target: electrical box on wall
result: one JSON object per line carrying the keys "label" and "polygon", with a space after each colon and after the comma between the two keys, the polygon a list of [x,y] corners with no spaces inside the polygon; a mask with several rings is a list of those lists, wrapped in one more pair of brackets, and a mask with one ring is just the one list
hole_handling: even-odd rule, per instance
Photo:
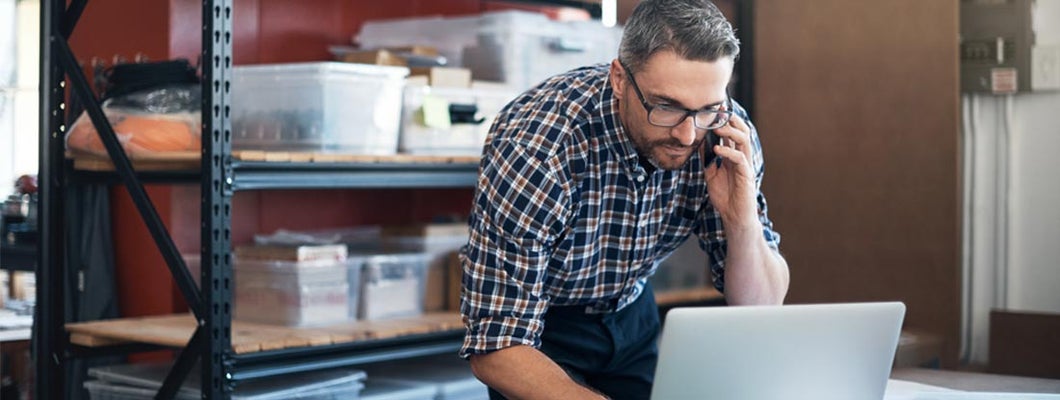
{"label": "electrical box on wall", "polygon": [[1055,45],[1037,46],[1033,20],[1037,5],[1035,0],[962,0],[960,4],[960,31],[961,92],[1002,93],[1060,89],[1060,46]]}

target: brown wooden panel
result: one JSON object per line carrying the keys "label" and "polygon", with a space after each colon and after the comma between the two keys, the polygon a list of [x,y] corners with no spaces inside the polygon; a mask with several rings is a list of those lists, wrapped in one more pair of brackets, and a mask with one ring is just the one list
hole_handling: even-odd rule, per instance
{"label": "brown wooden panel", "polygon": [[762,136],[767,168],[764,189],[776,227],[783,236],[782,249],[790,264],[792,281],[788,301],[797,303],[851,301],[900,300],[908,305],[906,324],[944,338],[943,366],[956,365],[960,314],[958,143],[958,1],[893,0],[876,2],[840,0],[764,0],[756,2],[754,54],[756,58],[755,120]]}
{"label": "brown wooden panel", "polygon": [[1060,314],[1008,312],[996,310],[991,313],[990,324],[989,371],[995,373],[1060,379]]}

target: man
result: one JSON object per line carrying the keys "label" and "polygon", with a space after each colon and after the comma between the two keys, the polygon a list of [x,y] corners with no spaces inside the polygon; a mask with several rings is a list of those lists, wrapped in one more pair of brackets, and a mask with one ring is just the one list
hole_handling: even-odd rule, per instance
{"label": "man", "polygon": [[[757,134],[741,108],[726,95],[739,45],[732,28],[715,6],[703,0],[645,0],[638,5],[626,26],[618,59],[607,65],[582,68],[552,78],[514,100],[495,120],[485,147],[470,221],[471,239],[461,256],[464,269],[462,307],[467,333],[461,355],[469,358],[476,376],[491,387],[491,398],[535,399],[648,398],[657,358],[658,313],[647,277],[690,234],[695,233],[708,256],[714,285],[725,293],[729,304],[781,304],[788,288],[788,267],[778,251],[779,235],[774,232],[759,188],[764,168]],[[720,139],[718,145],[707,144],[710,131]]]}

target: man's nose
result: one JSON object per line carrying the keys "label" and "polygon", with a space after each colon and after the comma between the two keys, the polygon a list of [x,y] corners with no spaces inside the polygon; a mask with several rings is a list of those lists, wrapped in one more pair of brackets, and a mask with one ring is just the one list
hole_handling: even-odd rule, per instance
{"label": "man's nose", "polygon": [[680,123],[672,128],[670,133],[672,137],[676,138],[683,146],[691,146],[695,141],[697,134],[693,118],[690,116],[686,116],[686,118]]}

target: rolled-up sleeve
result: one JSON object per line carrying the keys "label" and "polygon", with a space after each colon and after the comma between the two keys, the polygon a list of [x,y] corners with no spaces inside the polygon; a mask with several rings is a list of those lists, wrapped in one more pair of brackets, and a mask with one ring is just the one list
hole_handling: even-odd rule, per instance
{"label": "rolled-up sleeve", "polygon": [[[543,316],[548,307],[549,298],[545,292],[546,275],[554,241],[563,230],[569,214],[569,189],[564,183],[562,168],[551,147],[536,141],[503,138],[492,140],[486,148],[469,221],[470,241],[460,254],[463,269],[461,309],[467,331],[460,353],[462,357],[490,352],[515,345],[540,346],[540,336],[543,329]],[[536,128],[536,124],[530,123],[513,129]],[[558,129],[553,126],[541,129]]]}
{"label": "rolled-up sleeve", "polygon": [[[727,250],[724,228],[719,214],[708,201],[702,209],[700,214],[696,232],[700,240],[700,246],[708,254],[710,272],[714,287],[720,291],[724,292],[724,283],[725,261]],[[752,163],[756,173],[755,180],[757,191],[756,200],[758,208],[758,217],[763,227],[763,236],[769,246],[779,252],[780,234],[773,229],[773,223],[768,216],[768,209],[766,199],[761,190],[761,186],[764,175],[764,159],[760,139],[757,131],[743,108],[736,104],[735,112],[745,120],[751,130],[752,152]]]}

